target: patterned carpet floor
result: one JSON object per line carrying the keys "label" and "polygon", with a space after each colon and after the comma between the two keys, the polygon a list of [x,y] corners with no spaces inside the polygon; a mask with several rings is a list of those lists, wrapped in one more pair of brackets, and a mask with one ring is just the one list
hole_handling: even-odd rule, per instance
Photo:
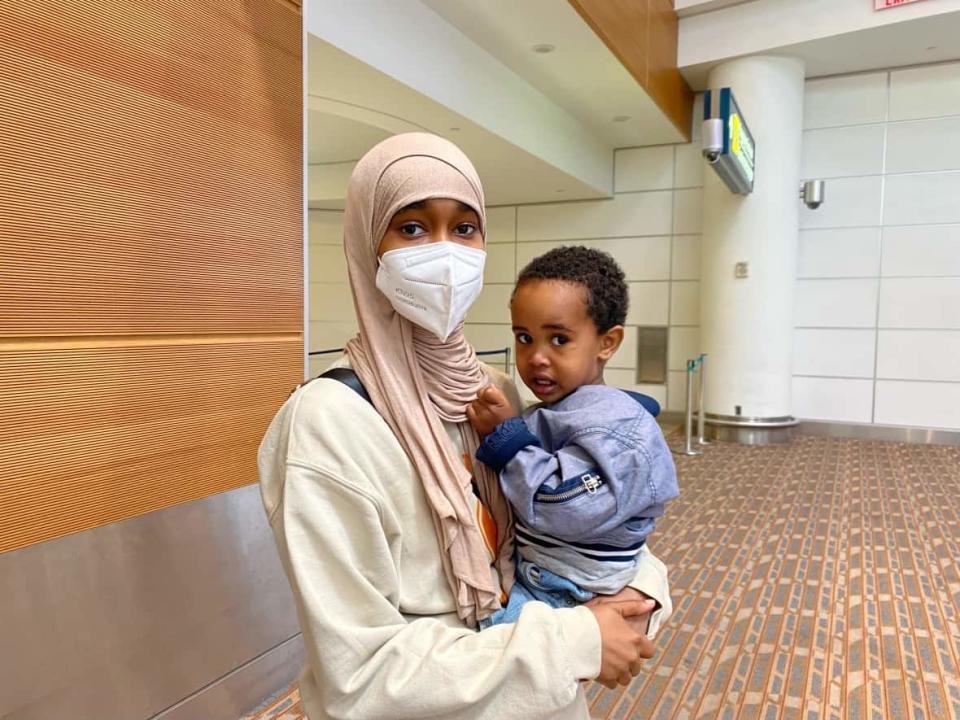
{"label": "patterned carpet floor", "polygon": [[[688,720],[696,718],[813,720],[960,719],[960,448],[803,437],[786,446],[750,447],[720,443],[708,447],[703,457],[676,457],[682,493],[651,537],[651,547],[670,567],[675,613],[656,641],[657,654],[629,687],[609,690],[593,683],[588,692],[593,718]],[[248,719],[299,720],[304,717],[295,685]]]}

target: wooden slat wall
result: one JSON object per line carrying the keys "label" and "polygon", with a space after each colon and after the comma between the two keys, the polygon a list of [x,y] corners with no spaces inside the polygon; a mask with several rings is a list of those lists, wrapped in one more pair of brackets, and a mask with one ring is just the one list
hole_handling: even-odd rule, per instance
{"label": "wooden slat wall", "polygon": [[303,372],[301,27],[299,4],[285,0],[184,0],[153,2],[56,0],[44,3],[13,0],[0,4],[0,232],[0,552],[255,482],[255,452],[270,419]]}
{"label": "wooden slat wall", "polygon": [[571,5],[614,54],[688,141],[691,137],[693,93],[677,68],[678,19],[671,0],[569,0]]}

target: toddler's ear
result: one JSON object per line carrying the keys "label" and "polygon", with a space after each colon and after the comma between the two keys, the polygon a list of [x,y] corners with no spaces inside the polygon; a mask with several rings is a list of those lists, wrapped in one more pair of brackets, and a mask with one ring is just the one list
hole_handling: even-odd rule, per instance
{"label": "toddler's ear", "polygon": [[623,342],[625,329],[622,325],[615,325],[609,329],[600,336],[600,349],[599,358],[604,361],[608,360],[614,355]]}

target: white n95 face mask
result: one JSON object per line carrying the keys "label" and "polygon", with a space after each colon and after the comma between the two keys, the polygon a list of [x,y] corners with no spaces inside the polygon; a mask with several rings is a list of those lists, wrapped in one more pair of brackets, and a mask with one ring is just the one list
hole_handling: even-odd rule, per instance
{"label": "white n95 face mask", "polygon": [[376,278],[376,286],[389,300],[398,313],[445,341],[456,327],[465,319],[468,310],[481,292],[486,251],[447,241],[390,250],[382,255]]}

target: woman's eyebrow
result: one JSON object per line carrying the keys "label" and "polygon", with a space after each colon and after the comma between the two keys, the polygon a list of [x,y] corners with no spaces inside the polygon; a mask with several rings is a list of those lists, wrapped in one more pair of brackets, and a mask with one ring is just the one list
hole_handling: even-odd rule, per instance
{"label": "woman's eyebrow", "polygon": [[476,212],[474,208],[467,204],[463,202],[458,201],[458,205],[460,210],[464,212]]}
{"label": "woman's eyebrow", "polygon": [[422,210],[426,208],[426,201],[422,200],[411,203],[399,209],[395,214],[397,214],[412,210]]}

